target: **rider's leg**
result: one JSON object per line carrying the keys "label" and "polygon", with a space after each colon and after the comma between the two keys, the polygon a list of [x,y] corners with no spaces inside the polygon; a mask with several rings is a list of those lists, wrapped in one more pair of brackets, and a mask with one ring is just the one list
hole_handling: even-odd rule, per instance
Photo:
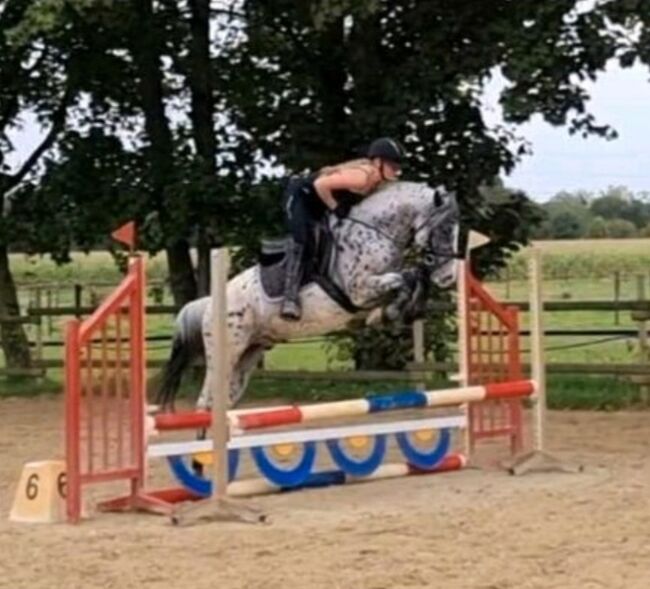
{"label": "rider's leg", "polygon": [[305,251],[309,242],[310,218],[301,194],[297,193],[290,196],[287,203],[287,218],[292,237],[292,241],[287,252],[284,289],[284,299],[281,310],[281,316],[286,319],[296,321],[301,318],[301,310],[299,297],[300,285],[303,276]]}

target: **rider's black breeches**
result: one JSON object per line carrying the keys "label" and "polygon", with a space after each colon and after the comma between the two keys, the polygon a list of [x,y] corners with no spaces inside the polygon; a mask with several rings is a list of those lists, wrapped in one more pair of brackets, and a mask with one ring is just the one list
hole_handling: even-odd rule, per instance
{"label": "rider's black breeches", "polygon": [[301,182],[296,182],[293,186],[289,186],[285,200],[285,213],[288,229],[296,243],[300,244],[307,248],[311,245],[314,227],[316,220],[309,204],[305,189]]}
{"label": "rider's black breeches", "polygon": [[313,224],[309,213],[303,199],[299,195],[290,195],[286,205],[286,217],[289,230],[295,242],[307,247],[310,242],[312,227]]}

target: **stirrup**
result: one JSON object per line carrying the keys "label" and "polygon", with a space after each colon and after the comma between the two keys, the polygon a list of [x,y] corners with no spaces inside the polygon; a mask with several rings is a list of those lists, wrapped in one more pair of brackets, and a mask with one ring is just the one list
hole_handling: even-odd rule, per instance
{"label": "stirrup", "polygon": [[286,299],[282,304],[280,315],[283,319],[293,321],[297,321],[301,319],[302,315],[302,311],[300,305],[296,302],[290,299]]}

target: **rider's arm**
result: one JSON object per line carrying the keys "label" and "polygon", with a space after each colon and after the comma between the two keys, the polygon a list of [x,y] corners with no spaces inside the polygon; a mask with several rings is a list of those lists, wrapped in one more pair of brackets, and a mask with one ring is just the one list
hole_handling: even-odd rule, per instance
{"label": "rider's arm", "polygon": [[362,168],[353,168],[322,175],[315,180],[314,185],[316,192],[323,202],[332,210],[338,205],[331,191],[338,190],[347,190],[352,192],[361,194],[365,192],[368,186],[368,175]]}

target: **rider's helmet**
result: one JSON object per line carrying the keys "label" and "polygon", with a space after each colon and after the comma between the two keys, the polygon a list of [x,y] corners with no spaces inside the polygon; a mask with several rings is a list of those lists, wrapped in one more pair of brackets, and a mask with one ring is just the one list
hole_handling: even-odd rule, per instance
{"label": "rider's helmet", "polygon": [[385,137],[374,140],[371,144],[368,150],[367,155],[368,158],[379,158],[398,165],[402,165],[405,154],[404,149],[398,141],[387,137]]}

